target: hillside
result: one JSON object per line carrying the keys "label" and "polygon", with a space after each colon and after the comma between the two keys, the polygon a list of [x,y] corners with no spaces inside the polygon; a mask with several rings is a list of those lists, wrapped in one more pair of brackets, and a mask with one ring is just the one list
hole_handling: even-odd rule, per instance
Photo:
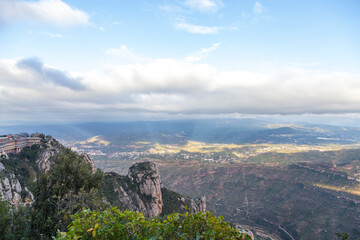
{"label": "hillside", "polygon": [[158,161],[158,165],[163,175],[164,185],[181,193],[186,193],[193,197],[206,195],[208,208],[217,214],[224,216],[227,221],[246,226],[252,230],[266,231],[275,234],[281,239],[337,239],[334,232],[345,232],[350,233],[351,239],[357,239],[360,235],[360,196],[359,192],[360,184],[350,176],[359,173],[360,150],[343,150],[331,152],[315,152],[286,154],[275,153],[259,155],[263,164],[259,164],[260,158],[257,163],[240,164],[236,163],[221,164],[189,160]]}
{"label": "hillside", "polygon": [[[33,212],[41,217],[41,210],[46,206],[43,202],[54,201],[54,203],[60,204],[57,208],[76,213],[77,204],[101,209],[107,206],[116,206],[121,210],[129,210],[142,213],[147,217],[154,217],[163,216],[175,212],[204,212],[206,208],[205,198],[195,200],[172,191],[163,187],[157,167],[154,163],[146,162],[134,164],[129,170],[128,175],[124,176],[112,172],[104,173],[96,169],[92,160],[88,155],[75,153],[61,145],[56,139],[44,136],[40,144],[35,144],[30,147],[25,147],[18,153],[2,154],[0,161],[0,198],[4,201],[11,203],[15,206],[33,209],[39,209]],[[54,231],[46,227],[44,231]],[[69,186],[71,190],[67,193]],[[55,208],[50,206],[49,210]]]}

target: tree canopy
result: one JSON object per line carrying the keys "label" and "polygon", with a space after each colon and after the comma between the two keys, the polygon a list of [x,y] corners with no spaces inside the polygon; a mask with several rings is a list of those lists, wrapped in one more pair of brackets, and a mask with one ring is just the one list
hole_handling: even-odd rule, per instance
{"label": "tree canopy", "polygon": [[208,211],[205,213],[200,212],[193,214],[186,213],[182,214],[176,213],[169,215],[164,219],[159,218],[146,220],[142,213],[137,213],[130,211],[121,212],[116,208],[110,208],[104,211],[92,211],[85,209],[78,213],[72,216],[73,220],[69,226],[68,232],[58,232],[56,239],[60,240],[91,239],[107,240],[128,239],[135,239],[139,240],[146,239],[171,239],[175,240],[202,239],[213,239],[224,240],[228,239],[239,240],[251,240],[250,236],[235,229],[227,222],[223,221],[223,217],[217,217]]}
{"label": "tree canopy", "polygon": [[47,172],[41,175],[35,186],[34,193],[35,200],[32,207],[32,236],[45,236],[49,238],[56,234],[56,229],[65,230],[70,221],[70,216],[85,207],[87,208],[101,210],[107,207],[106,203],[97,192],[104,181],[100,171],[93,172],[91,165],[85,161],[77,154],[69,149],[65,149],[56,157],[54,166]]}

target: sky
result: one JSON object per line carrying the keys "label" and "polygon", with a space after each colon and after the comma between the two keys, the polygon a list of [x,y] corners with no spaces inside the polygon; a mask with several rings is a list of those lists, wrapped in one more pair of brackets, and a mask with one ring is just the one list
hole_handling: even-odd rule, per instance
{"label": "sky", "polygon": [[360,121],[360,0],[300,0],[232,0],[165,0],[161,1],[89,0],[0,0],[0,123],[35,122],[107,121],[217,117],[271,116],[300,117],[308,116],[347,117]]}

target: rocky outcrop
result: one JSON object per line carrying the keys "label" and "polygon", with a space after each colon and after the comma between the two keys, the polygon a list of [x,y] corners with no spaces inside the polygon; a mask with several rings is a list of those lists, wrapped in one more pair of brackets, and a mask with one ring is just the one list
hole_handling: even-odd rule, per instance
{"label": "rocky outcrop", "polygon": [[22,187],[20,183],[16,178],[14,174],[6,174],[1,178],[0,179],[0,196],[1,200],[6,201],[8,201],[14,204],[31,203],[34,199],[32,194],[26,187]]}
{"label": "rocky outcrop", "polygon": [[153,217],[161,215],[165,215],[174,212],[183,212],[188,211],[193,212],[205,211],[206,207],[205,198],[194,200],[188,197],[183,196],[177,193],[163,187],[158,169],[155,163],[149,162],[143,162],[141,163],[137,163],[129,169],[127,176],[122,176],[116,173],[107,173],[105,179],[104,193],[113,205],[117,205],[122,210],[131,210],[141,212],[147,217]]}
{"label": "rocky outcrop", "polygon": [[139,186],[139,192],[143,199],[145,198],[147,200],[143,202],[146,208],[145,215],[150,216],[159,216],[162,212],[162,206],[163,204],[162,199],[161,188],[162,186],[159,173],[157,167],[154,163],[148,162],[144,162],[142,163],[138,163],[130,167],[129,171],[128,176],[131,181],[135,181]]}
{"label": "rocky outcrop", "polygon": [[200,198],[193,200],[195,199],[191,199],[191,210],[194,212],[205,212],[206,210],[206,197],[204,196]]}
{"label": "rocky outcrop", "polygon": [[[51,137],[47,137],[42,146],[41,152],[36,160],[36,164],[39,170],[46,172],[50,169],[54,162],[55,157],[60,153],[61,149],[65,148],[58,142],[58,141]],[[88,154],[84,153],[81,153],[80,156],[83,160],[91,165],[93,172],[95,172],[96,168],[93,161]]]}
{"label": "rocky outcrop", "polygon": [[93,161],[89,155],[85,153],[81,153],[80,156],[83,160],[91,165],[93,173],[94,171],[95,173],[96,169],[95,165]]}
{"label": "rocky outcrop", "polygon": [[122,176],[116,173],[106,173],[105,182],[105,187],[104,185],[106,195],[113,205],[117,205],[121,210],[131,210],[144,213],[142,214],[147,217],[159,216],[162,212],[163,203],[162,199],[161,188],[162,186],[159,173],[156,164],[149,162],[145,162],[141,163],[137,163],[130,168],[127,176]]}
{"label": "rocky outcrop", "polygon": [[52,159],[60,152],[62,146],[54,139],[51,137],[50,137],[46,139],[45,143],[43,143],[42,150],[39,155],[36,161],[36,164],[39,170],[46,172],[49,170],[50,170],[51,166],[53,163]]}

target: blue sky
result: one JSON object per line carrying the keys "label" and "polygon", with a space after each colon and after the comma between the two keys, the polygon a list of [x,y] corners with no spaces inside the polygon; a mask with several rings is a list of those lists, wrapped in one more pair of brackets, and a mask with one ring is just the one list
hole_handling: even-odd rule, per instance
{"label": "blue sky", "polygon": [[209,116],[232,115],[266,115],[279,114],[290,115],[313,114],[360,114],[360,2],[356,0],[332,1],[311,1],[269,0],[263,1],[241,0],[232,1],[210,0],[121,1],[109,0],[98,1],[80,0],[40,0],[36,1],[0,0],[0,113],[3,122],[16,121],[62,120],[70,121],[165,117],[172,118],[203,115]]}

